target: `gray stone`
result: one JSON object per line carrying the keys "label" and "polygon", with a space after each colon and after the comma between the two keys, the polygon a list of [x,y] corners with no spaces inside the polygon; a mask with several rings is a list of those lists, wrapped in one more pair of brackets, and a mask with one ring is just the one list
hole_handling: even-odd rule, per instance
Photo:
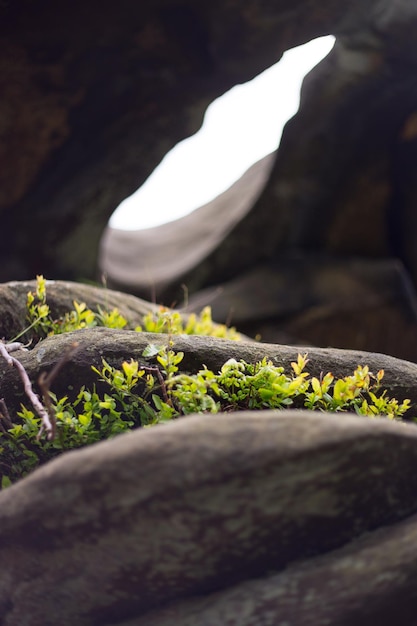
{"label": "gray stone", "polygon": [[188,274],[219,246],[230,231],[239,223],[252,207],[267,181],[275,155],[274,152],[258,162],[246,171],[244,175],[226,191],[212,201],[182,218],[157,227],[143,230],[124,231],[107,227],[101,245],[100,266],[112,286],[118,286],[130,292],[139,294],[148,299],[165,297],[168,288],[179,283],[184,275]]}
{"label": "gray stone", "polygon": [[[46,284],[47,300],[52,318],[57,318],[74,309],[74,301],[86,303],[87,307],[97,312],[99,308],[106,311],[117,308],[127,321],[126,328],[134,328],[142,323],[143,316],[150,311],[156,310],[157,306],[131,295],[107,289],[85,284],[61,281],[48,280]],[[36,291],[36,280],[30,281],[18,281],[0,284],[0,337],[9,340],[28,327],[27,312],[27,293]],[[25,335],[25,339],[30,338],[30,332]]]}
{"label": "gray stone", "polygon": [[289,566],[283,571],[260,579],[243,582],[226,590],[174,604],[168,608],[146,614],[143,618],[123,622],[120,626],[170,626],[175,623],[184,626],[215,626],[222,624],[237,626],[367,626],[374,624],[381,626],[412,626],[415,622],[417,603],[415,580],[417,572],[417,552],[415,548],[417,536],[417,516],[413,515],[406,520],[372,532],[327,555]]}
{"label": "gray stone", "polygon": [[205,302],[210,304],[214,318],[221,322],[232,323],[248,335],[254,337],[259,335],[263,342],[329,346],[387,353],[404,359],[417,361],[417,299],[410,277],[401,263],[393,259],[376,260],[326,257],[302,253],[287,257],[283,257],[279,263],[257,266],[233,280],[198,291],[188,299],[187,310],[198,310]]}
{"label": "gray stone", "polygon": [[[230,229],[227,217],[208,227],[203,220],[199,226],[184,219],[162,229],[128,233],[108,230],[104,243],[103,266],[116,285],[147,297],[151,281],[159,299],[168,304],[182,301],[184,284],[197,303],[211,303],[218,318],[239,321],[241,308],[259,307],[259,316],[242,326],[249,335],[261,334],[265,340],[353,348],[391,353],[402,358],[417,360],[417,329],[415,308],[417,267],[414,241],[416,229],[416,137],[415,76],[417,57],[413,43],[417,20],[415,5],[410,2],[388,4],[380,2],[373,13],[370,2],[368,19],[339,34],[334,50],[304,79],[299,112],[286,124],[270,176],[261,194],[248,173],[229,191],[230,215],[245,205],[240,221]],[[282,320],[274,312],[270,318],[263,317],[264,309],[271,310],[274,298],[278,309],[287,308],[288,316]],[[225,197],[221,196],[208,205],[214,218],[223,209]],[[256,191],[247,210],[246,179]],[[230,306],[230,292],[238,287],[238,306]],[[333,277],[331,289],[327,291],[329,270]],[[341,304],[340,291],[344,289],[347,297]],[[213,247],[212,231],[218,236]],[[388,264],[387,285],[383,279]],[[173,238],[167,247],[166,234]],[[216,312],[228,309],[224,317]],[[305,283],[312,277],[314,287]],[[157,237],[163,243],[159,251]],[[349,283],[353,293],[347,295]],[[132,268],[129,257],[136,261]],[[296,299],[296,312],[291,306]]]}
{"label": "gray stone", "polygon": [[[133,358],[146,365],[153,362],[144,360],[142,353],[148,344],[170,345],[173,340],[173,349],[185,353],[180,365],[181,371],[192,373],[201,369],[204,365],[217,372],[229,358],[242,359],[253,364],[267,356],[274,364],[284,367],[287,372],[292,371],[290,363],[297,360],[297,354],[308,352],[309,363],[306,369],[313,376],[319,377],[330,370],[336,378],[351,375],[358,365],[368,365],[371,372],[375,374],[382,368],[385,373],[383,382],[389,396],[402,400],[409,397],[413,405],[409,415],[417,414],[417,364],[385,355],[358,351],[256,343],[247,341],[239,342],[211,337],[181,335],[173,337],[149,333],[103,328],[91,328],[46,338],[29,352],[19,352],[15,354],[24,366],[32,380],[36,382],[41,371],[51,370],[77,341],[78,349],[71,356],[58,377],[54,381],[52,390],[59,396],[68,395],[71,399],[83,385],[90,387],[97,382],[97,377],[91,370],[92,365],[101,369],[103,356],[110,365],[120,367],[123,361]],[[19,409],[21,402],[27,402],[18,372],[0,359],[0,397],[4,397],[11,412]]]}
{"label": "gray stone", "polygon": [[[234,85],[246,81],[279,60],[285,50],[321,35],[333,33],[341,39],[332,57],[318,70],[316,83],[304,97],[298,121],[287,128],[270,186],[256,205],[256,218],[247,216],[244,224],[218,253],[212,252],[213,283],[225,280],[253,264],[253,241],[263,243],[256,255],[274,257],[286,245],[326,245],[353,252],[351,231],[369,254],[386,254],[387,233],[382,216],[390,198],[390,146],[395,145],[397,130],[415,112],[415,45],[416,6],[414,1],[358,0],[338,4],[332,0],[270,3],[246,0],[231,3],[154,0],[133,4],[125,0],[116,5],[64,1],[33,6],[28,0],[1,3],[0,13],[1,55],[0,80],[2,121],[0,207],[3,230],[7,233],[0,249],[0,280],[23,279],[40,272],[58,278],[95,278],[99,242],[111,213],[122,200],[140,186],[171,147],[199,129],[208,103]],[[189,280],[193,289],[204,286],[208,272],[202,269]],[[360,237],[354,224],[363,223],[364,209],[373,226],[372,239],[366,227]],[[320,227],[328,221],[327,239]],[[314,221],[319,209],[322,219]]]}
{"label": "gray stone", "polygon": [[[393,616],[396,601],[400,602],[416,575],[415,520],[375,533],[378,528],[401,521],[417,511],[417,428],[387,421],[300,412],[257,412],[231,415],[189,417],[172,424],[129,434],[62,456],[0,494],[0,612],[3,626],[108,625],[130,620],[129,624],[209,624],[226,623],[243,626],[251,624],[313,624],[311,611],[318,610],[318,624],[353,624],[361,610],[371,622],[387,604]],[[415,613],[417,600],[413,584],[405,606],[398,604],[399,615]],[[145,612],[169,606],[171,614],[145,616]],[[323,561],[314,557],[347,545],[346,552],[333,552]],[[398,619],[402,626],[413,622]],[[208,599],[193,600],[197,594]]]}

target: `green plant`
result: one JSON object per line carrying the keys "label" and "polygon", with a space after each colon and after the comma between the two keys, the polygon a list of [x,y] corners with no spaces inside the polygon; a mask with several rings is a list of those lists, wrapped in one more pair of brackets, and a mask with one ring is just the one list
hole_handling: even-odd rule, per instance
{"label": "green plant", "polygon": [[[28,325],[14,340],[33,330],[38,341],[48,336],[98,326],[103,326],[110,328],[122,329],[127,325],[127,321],[120,313],[116,307],[107,312],[97,305],[97,311],[90,310],[85,303],[73,301],[74,309],[55,319],[51,315],[50,308],[47,302],[46,279],[39,274],[36,278],[36,289],[27,293],[27,315]],[[186,320],[180,312],[161,306],[155,311],[150,311],[143,317],[143,326],[138,326],[134,329],[139,332],[163,333],[175,335],[182,334],[193,335],[197,334],[240,341],[241,335],[232,327],[215,323],[212,319],[211,308],[207,306],[198,315],[194,313],[190,314]]]}
{"label": "green plant", "polygon": [[[97,377],[97,384],[90,389],[82,387],[72,403],[67,397],[58,398],[49,392],[53,412],[55,416],[57,437],[49,439],[39,438],[42,430],[41,418],[23,404],[16,423],[1,418],[5,408],[0,405],[0,472],[3,488],[64,451],[92,444],[135,428],[154,426],[191,413],[212,413],[253,409],[257,410],[296,407],[341,413],[349,411],[372,417],[383,415],[391,419],[401,419],[410,406],[409,399],[400,403],[395,399],[390,399],[380,385],[385,373],[381,370],[374,376],[367,366],[358,366],[352,375],[336,380],[330,372],[318,377],[311,377],[305,369],[308,363],[307,354],[299,355],[296,362],[291,363],[290,374],[266,358],[254,363],[228,359],[217,374],[204,366],[195,374],[178,371],[185,354],[173,350],[173,340],[166,347],[150,343],[144,350],[141,363],[132,359],[114,367],[103,357],[101,368],[91,367]],[[38,276],[36,291],[27,294],[28,330],[34,330],[39,337],[99,325],[122,329],[127,323],[117,310],[92,312],[84,303],[74,302],[74,309],[58,319],[52,319],[46,299],[46,280]],[[144,330],[149,332],[182,333],[201,333],[237,339],[238,335],[235,330],[214,324],[208,307],[198,316],[191,316],[184,322],[179,312],[161,308],[155,313],[149,313],[144,319]]]}
{"label": "green plant", "polygon": [[96,312],[88,308],[86,304],[82,302],[73,301],[74,309],[55,319],[51,315],[50,308],[47,302],[46,285],[46,279],[40,275],[37,279],[35,291],[28,292],[26,305],[28,325],[14,340],[15,340],[32,330],[35,335],[36,342],[48,336],[98,326],[121,329],[126,326],[127,321],[120,313],[116,307],[109,311],[104,311],[98,306]]}
{"label": "green plant", "polygon": [[32,411],[23,406],[19,414],[20,422],[4,433],[0,433],[3,473],[7,485],[62,451],[85,446],[135,428],[153,426],[190,413],[216,413],[220,411],[238,411],[244,409],[278,409],[297,406],[324,411],[341,412],[349,411],[368,416],[384,415],[390,419],[401,419],[411,403],[407,400],[400,403],[387,397],[385,390],[381,392],[382,370],[374,376],[367,367],[358,366],[352,375],[336,380],[330,372],[320,378],[312,377],[305,370],[308,355],[299,355],[297,361],[292,363],[292,373],[286,374],[283,367],[277,366],[265,358],[255,364],[229,359],[217,374],[204,367],[195,374],[177,373],[184,355],[169,348],[150,345],[144,351],[144,359],[155,358],[160,367],[141,364],[134,360],[122,362],[120,369],[113,367],[102,358],[102,369],[92,368],[100,382],[108,385],[109,393],[99,394],[95,387],[91,390],[82,388],[72,404],[67,397],[58,399],[52,394],[56,414],[58,437],[52,441],[38,442],[39,420]]}
{"label": "green plant", "polygon": [[185,320],[183,315],[178,311],[172,310],[162,306],[155,312],[148,312],[144,317],[143,322],[143,326],[137,326],[135,330],[139,332],[143,331],[157,333],[165,333],[175,335],[183,334],[192,335],[202,335],[233,340],[240,340],[241,336],[234,327],[227,327],[226,325],[214,323],[212,319],[211,309],[208,305],[203,309],[199,315],[193,313]]}
{"label": "green plant", "polygon": [[67,397],[57,399],[55,395],[51,393],[51,398],[55,409],[57,432],[57,437],[51,441],[45,439],[39,440],[38,434],[40,426],[40,419],[32,411],[23,406],[18,414],[20,422],[1,434],[1,465],[4,486],[26,475],[35,468],[65,451],[85,446],[108,438],[129,430],[135,426],[134,421],[127,418],[123,412],[117,410],[117,400],[107,393],[100,397],[94,387],[92,391],[82,388],[74,402],[69,402]]}
{"label": "green plant", "polygon": [[297,362],[291,363],[292,373],[286,374],[283,367],[277,366],[265,358],[255,364],[229,359],[222,367],[218,375],[204,368],[194,375],[181,374],[171,379],[172,395],[178,404],[180,412],[185,414],[205,411],[216,412],[220,410],[263,409],[280,409],[295,405],[310,409],[334,412],[355,412],[359,415],[373,416],[383,415],[391,419],[400,419],[410,406],[410,400],[404,400],[401,404],[395,399],[388,398],[385,391],[379,394],[384,373],[381,369],[375,377],[367,367],[358,366],[352,375],[335,381],[332,374],[328,373],[319,379],[310,376],[304,369],[308,361],[306,354],[298,356]]}

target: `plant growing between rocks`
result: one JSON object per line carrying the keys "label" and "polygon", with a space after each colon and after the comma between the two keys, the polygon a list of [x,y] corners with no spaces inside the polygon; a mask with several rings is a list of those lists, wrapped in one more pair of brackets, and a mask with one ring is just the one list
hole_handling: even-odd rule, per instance
{"label": "plant growing between rocks", "polygon": [[[373,375],[367,366],[358,366],[352,375],[335,380],[330,372],[312,378],[305,369],[308,362],[307,354],[301,355],[292,364],[289,374],[266,358],[252,364],[242,360],[228,359],[217,373],[204,366],[195,375],[178,371],[185,354],[173,350],[174,344],[171,338],[166,347],[153,342],[144,349],[141,360],[123,361],[119,367],[112,367],[103,357],[101,368],[92,367],[98,381],[108,388],[107,392],[99,392],[95,385],[91,388],[82,387],[72,403],[67,396],[58,397],[50,391],[51,384],[70,354],[66,354],[56,368],[47,375],[42,374],[38,383],[41,389],[43,403],[34,393],[24,368],[9,352],[23,345],[15,340],[31,331],[33,341],[41,341],[45,336],[102,325],[111,328],[124,328],[127,322],[116,309],[92,311],[83,303],[74,302],[74,309],[56,320],[51,317],[46,297],[46,281],[38,276],[36,291],[28,293],[27,304],[28,328],[10,343],[0,345],[1,355],[18,368],[33,408],[23,405],[15,418],[11,418],[4,403],[0,405],[0,468],[3,488],[64,451],[85,446],[136,428],[153,426],[193,413],[212,413],[250,409],[254,410],[302,407],[312,410],[355,413],[372,417],[383,414],[391,419],[401,419],[409,407],[410,402],[390,399],[381,385],[384,374],[382,370]],[[239,339],[237,331],[212,323],[210,310],[207,306],[200,316],[192,315],[185,321],[179,312],[161,307],[157,313],[148,313],[138,331],[174,334],[202,334]]]}

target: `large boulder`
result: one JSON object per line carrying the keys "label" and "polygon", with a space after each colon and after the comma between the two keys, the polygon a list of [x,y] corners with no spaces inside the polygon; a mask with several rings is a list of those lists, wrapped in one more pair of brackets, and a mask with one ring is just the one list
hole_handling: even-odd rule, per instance
{"label": "large boulder", "polygon": [[[327,243],[334,248],[352,240],[340,235],[343,225],[362,215],[363,205],[374,216],[372,254],[386,254],[386,240],[378,210],[389,194],[387,151],[414,110],[414,33],[417,8],[412,0],[394,4],[388,0],[352,1],[348,3],[298,1],[268,4],[250,0],[226,3],[161,0],[103,6],[98,1],[82,2],[3,2],[0,8],[1,59],[1,186],[0,209],[4,233],[0,253],[0,280],[25,279],[39,272],[58,278],[95,277],[99,239],[114,208],[144,181],[174,143],[198,130],[208,103],[234,85],[247,80],[278,60],[286,49],[330,32],[340,37],[340,44],[318,75],[318,86],[303,98],[302,117],[306,122],[295,126],[296,141],[284,138],[283,149],[276,162],[276,172],[263,200],[221,253],[219,264],[212,264],[214,281],[224,280],[253,263],[253,241],[265,240],[257,256],[275,257],[283,245],[305,245],[323,244],[321,230],[309,230],[319,207],[333,234]],[[343,202],[357,208],[339,215]],[[202,273],[190,282],[194,290],[200,284]],[[369,242],[369,228],[359,240]],[[376,197],[368,204],[370,188]],[[406,198],[413,196],[408,185]],[[409,130],[400,136],[410,138]]]}
{"label": "large boulder", "polygon": [[416,527],[417,495],[417,427],[349,416],[342,417],[304,412],[257,412],[232,415],[188,417],[170,425],[120,436],[113,440],[62,456],[0,494],[0,611],[3,626],[62,626],[194,624],[244,626],[288,622],[295,626],[327,624],[349,626],[372,624],[412,626],[417,608],[417,595],[414,582],[417,571]]}
{"label": "large boulder", "polygon": [[[417,427],[411,422],[396,423],[387,419],[295,410],[287,411],[258,411],[182,417],[166,425],[135,431],[79,450],[66,452],[0,493],[0,621],[3,626],[73,626],[156,626],[228,623],[234,626],[287,622],[295,626],[354,626],[371,624],[413,626],[417,609],[415,578],[417,571]],[[29,351],[13,351],[35,386],[41,373],[50,371],[68,355],[52,386],[57,395],[75,396],[82,385],[89,387],[98,382],[90,366],[100,367],[103,356],[114,367],[131,358],[143,361],[143,349],[150,344],[171,345],[185,354],[180,369],[191,374],[204,366],[217,371],[229,357],[254,362],[266,357],[289,371],[290,364],[304,348],[185,335],[173,336],[103,328],[90,328],[46,338]],[[310,348],[308,371],[318,377],[330,370],[337,378],[349,375],[359,365],[385,371],[384,384],[390,396],[411,399],[411,419],[417,413],[417,365],[385,355],[345,350]],[[78,293],[76,284],[53,282],[47,284],[48,301],[55,315],[69,309],[73,299],[84,300],[92,307],[115,306],[139,322],[152,306],[131,296],[86,286]],[[0,285],[0,307],[4,333],[24,327],[26,293],[35,283]],[[0,358],[1,421],[5,404],[13,421],[21,402],[27,402],[18,372]],[[67,351],[77,342],[77,351]]]}
{"label": "large boulder", "polygon": [[[148,298],[151,292],[168,304],[182,300],[184,283],[192,295],[190,306],[209,301],[219,322],[232,319],[253,335],[259,334],[271,342],[288,341],[389,352],[404,358],[417,359],[417,311],[415,291],[417,276],[415,247],[416,223],[415,211],[417,158],[416,143],[416,90],[414,77],[417,66],[417,53],[412,43],[417,25],[416,4],[405,2],[397,5],[380,3],[378,13],[372,14],[372,2],[368,21],[355,24],[349,32],[340,32],[333,50],[304,80],[299,111],[286,126],[268,181],[262,190],[251,169],[230,190],[230,217],[250,198],[252,207],[231,230],[227,217],[219,224],[217,216],[224,206],[226,193],[188,217],[161,228],[129,233],[109,229],[105,235],[102,263],[112,284]],[[206,218],[210,211],[214,222],[207,228],[207,219],[198,221],[200,215]],[[267,164],[261,161],[254,170],[260,173]],[[167,232],[172,239],[168,247],[164,241]],[[250,317],[242,315],[242,310],[250,308]],[[129,265],[128,257],[136,259]]]}
{"label": "large boulder", "polygon": [[[78,283],[52,280],[46,280],[46,300],[49,307],[51,316],[54,320],[74,309],[74,302],[85,303],[87,307],[97,312],[100,308],[106,311],[116,308],[126,320],[126,329],[132,329],[142,324],[144,315],[152,311],[156,311],[158,306],[131,295],[102,287]],[[28,293],[35,293],[37,285],[35,280],[29,281],[14,281],[0,284],[0,337],[9,341],[26,329],[29,324],[27,316],[27,299]],[[26,340],[31,340],[30,331],[24,334]]]}
{"label": "large boulder", "polygon": [[249,336],[258,336],[264,341],[274,343],[306,344],[382,352],[413,361],[417,361],[417,297],[409,275],[403,264],[396,259],[338,258],[300,253],[282,258],[280,262],[259,265],[229,281],[200,290],[188,298],[188,310],[198,308],[209,302],[215,319],[232,323]]}
{"label": "large boulder", "polygon": [[174,288],[173,299],[178,298],[177,287],[183,276],[188,275],[221,245],[223,241],[252,208],[267,182],[276,154],[272,153],[250,167],[238,181],[212,201],[184,217],[153,228],[138,230],[121,230],[108,227],[101,242],[100,255],[100,267],[112,285],[118,285],[125,290],[149,298],[155,297],[160,301],[169,299],[168,293]]}

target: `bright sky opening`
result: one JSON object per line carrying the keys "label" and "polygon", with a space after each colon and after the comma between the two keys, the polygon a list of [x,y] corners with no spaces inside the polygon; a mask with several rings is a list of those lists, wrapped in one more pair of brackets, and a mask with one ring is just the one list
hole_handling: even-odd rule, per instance
{"label": "bright sky opening", "polygon": [[151,228],[182,217],[210,201],[230,187],[252,164],[277,149],[285,123],[295,114],[299,106],[300,87],[304,76],[329,53],[334,44],[334,37],[328,35],[286,52],[280,61],[247,83],[235,87],[213,102],[207,109],[202,128],[194,135],[176,145],[165,157],[139,190],[123,201],[110,219],[110,226],[117,229],[132,230]]}

